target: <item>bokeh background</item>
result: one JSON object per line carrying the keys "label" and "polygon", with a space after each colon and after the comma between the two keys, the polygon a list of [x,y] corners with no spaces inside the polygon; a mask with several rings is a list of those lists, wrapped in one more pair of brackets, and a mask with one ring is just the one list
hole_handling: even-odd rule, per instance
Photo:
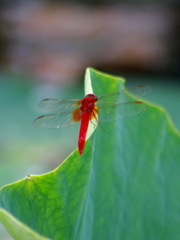
{"label": "bokeh background", "polygon": [[[72,1],[34,0],[0,0],[0,104],[1,108],[0,123],[0,187],[23,178],[28,174],[41,174],[54,169],[76,148],[79,125],[77,124],[61,129],[37,129],[32,126],[33,119],[45,113],[38,107],[38,103],[44,98],[82,98],[84,94],[84,75],[86,67],[90,66],[102,71],[116,75],[123,76],[127,81],[126,86],[129,87],[138,84],[149,84],[152,88],[152,92],[144,98],[165,107],[170,115],[177,129],[180,129],[180,5],[178,1],[168,0],[151,1],[135,0],[124,1],[116,0],[76,0]],[[0,224],[0,239],[12,239]]]}

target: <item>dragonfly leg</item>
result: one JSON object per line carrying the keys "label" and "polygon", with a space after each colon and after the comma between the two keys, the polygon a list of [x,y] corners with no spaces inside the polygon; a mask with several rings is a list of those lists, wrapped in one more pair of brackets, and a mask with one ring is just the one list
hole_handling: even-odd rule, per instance
{"label": "dragonfly leg", "polygon": [[[99,121],[96,116],[98,115],[94,114],[94,113],[93,111],[93,116],[96,120],[99,125],[103,130],[104,132],[105,130]],[[91,121],[91,122],[94,126],[95,128],[95,124]],[[96,109],[94,110],[98,113],[96,110]]]}

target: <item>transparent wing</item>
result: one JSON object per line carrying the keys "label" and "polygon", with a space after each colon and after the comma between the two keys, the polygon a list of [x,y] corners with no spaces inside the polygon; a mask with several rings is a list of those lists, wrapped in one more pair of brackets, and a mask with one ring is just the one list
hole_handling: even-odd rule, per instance
{"label": "transparent wing", "polygon": [[137,85],[137,86],[125,89],[124,90],[113,93],[106,94],[99,97],[98,96],[97,106],[106,105],[110,105],[129,102],[134,102],[134,99],[136,99],[139,97],[141,97],[146,94],[150,92],[151,90],[151,88],[149,86],[145,85]]}
{"label": "transparent wing", "polygon": [[145,103],[141,102],[137,102],[133,101],[135,102],[127,102],[118,104],[102,106],[98,106],[98,118],[99,122],[106,122],[115,120],[126,117],[130,116],[135,115],[146,110],[147,109],[147,105]]}
{"label": "transparent wing", "polygon": [[67,111],[58,113],[43,115],[35,119],[33,123],[33,126],[37,127],[48,128],[58,128],[65,127],[74,123],[76,122],[78,122],[73,120],[73,111]]}
{"label": "transparent wing", "polygon": [[39,103],[39,107],[44,110],[47,111],[57,112],[60,111],[65,110],[69,108],[74,108],[80,105],[81,104],[81,100],[75,99],[57,99],[47,98],[43,100]]}

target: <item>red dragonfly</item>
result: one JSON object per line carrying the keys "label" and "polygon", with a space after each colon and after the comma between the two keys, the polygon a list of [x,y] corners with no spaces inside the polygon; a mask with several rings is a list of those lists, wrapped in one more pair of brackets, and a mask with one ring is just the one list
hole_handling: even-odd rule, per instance
{"label": "red dragonfly", "polygon": [[39,107],[44,110],[56,113],[39,116],[33,123],[33,126],[37,127],[48,128],[58,128],[65,127],[77,122],[81,121],[79,134],[78,143],[79,154],[82,155],[84,148],[89,122],[94,119],[98,123],[116,120],[121,118],[126,117],[137,114],[147,109],[147,105],[140,101],[135,100],[136,96],[140,97],[150,92],[151,88],[146,85],[139,85],[120,91],[99,96],[92,94],[87,94],[84,98],[80,100],[76,99],[55,99],[47,98],[43,100],[39,103]]}

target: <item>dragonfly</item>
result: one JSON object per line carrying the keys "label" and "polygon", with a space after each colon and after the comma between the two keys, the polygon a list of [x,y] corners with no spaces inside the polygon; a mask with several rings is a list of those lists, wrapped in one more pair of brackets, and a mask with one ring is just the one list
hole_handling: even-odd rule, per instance
{"label": "dragonfly", "polygon": [[43,115],[36,118],[33,123],[33,126],[37,127],[46,128],[59,128],[68,126],[77,122],[80,122],[80,127],[78,139],[78,146],[79,154],[82,155],[84,150],[87,132],[90,121],[92,123],[94,119],[102,128],[101,122],[106,122],[111,121],[130,116],[135,115],[146,110],[148,106],[142,102],[137,100],[137,98],[141,97],[151,91],[151,88],[148,86],[143,84],[132,87],[119,91],[98,96],[92,93],[87,94],[83,99],[59,99],[47,98],[43,100],[39,103],[39,107],[44,110],[50,112],[55,112],[49,114]]}

